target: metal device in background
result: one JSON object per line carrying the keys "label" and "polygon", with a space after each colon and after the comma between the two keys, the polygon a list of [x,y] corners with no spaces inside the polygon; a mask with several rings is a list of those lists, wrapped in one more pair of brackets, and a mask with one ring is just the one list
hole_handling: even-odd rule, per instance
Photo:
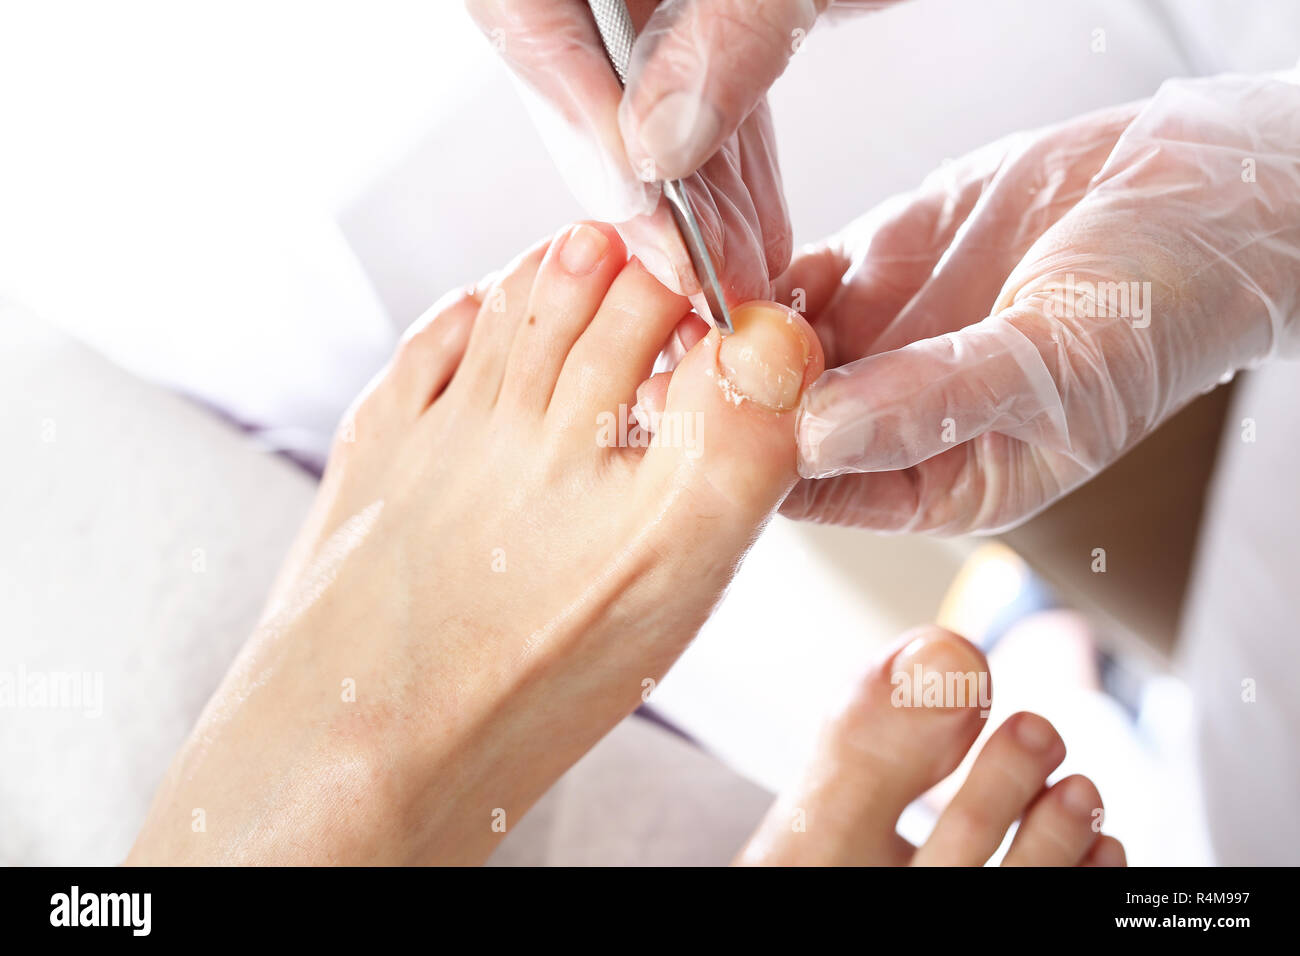
{"label": "metal device in background", "polygon": [[[682,180],[662,181],[662,187],[700,283],[703,296],[711,315],[705,318],[724,335],[732,334],[734,328],[718,276]],[[620,85],[624,85],[636,32],[624,0],[588,0],[601,39]]]}

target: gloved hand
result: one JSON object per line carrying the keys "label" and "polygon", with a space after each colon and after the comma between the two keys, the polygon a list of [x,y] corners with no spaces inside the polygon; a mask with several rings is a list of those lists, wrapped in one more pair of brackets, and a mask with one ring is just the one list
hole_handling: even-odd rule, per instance
{"label": "gloved hand", "polygon": [[1021,134],[939,169],[917,192],[884,205],[823,246],[801,255],[777,284],[777,299],[805,308],[833,367],[807,394],[800,424],[800,472],[806,477],[783,506],[789,516],[886,530],[955,533],[1002,530],[1032,515],[1109,465],[1186,402],[1233,374],[1274,354],[1296,354],[1300,323],[1300,76],[1294,74],[1167,82],[1149,102],[1098,112],[1037,133]]}
{"label": "gloved hand", "polygon": [[[542,134],[575,194],[591,216],[617,223],[629,248],[665,285],[688,295],[699,287],[666,203],[661,203],[656,181],[683,177],[730,302],[768,297],[771,279],[790,263],[791,233],[765,94],[830,0],[774,0],[760,5],[746,0],[629,0],[628,6],[639,32],[623,94],[607,60],[586,0],[466,0],[471,14],[520,80]],[[871,8],[882,2],[842,1],[836,7]]]}

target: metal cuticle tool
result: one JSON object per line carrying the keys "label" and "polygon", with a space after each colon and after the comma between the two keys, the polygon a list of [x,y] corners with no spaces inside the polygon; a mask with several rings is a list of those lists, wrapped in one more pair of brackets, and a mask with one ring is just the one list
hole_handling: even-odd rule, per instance
{"label": "metal cuticle tool", "polygon": [[[684,182],[680,180],[661,181],[663,193],[668,201],[701,288],[703,297],[711,314],[705,317],[724,337],[735,331],[714,264],[688,197]],[[624,0],[588,0],[600,37],[620,84],[624,86],[636,32]]]}

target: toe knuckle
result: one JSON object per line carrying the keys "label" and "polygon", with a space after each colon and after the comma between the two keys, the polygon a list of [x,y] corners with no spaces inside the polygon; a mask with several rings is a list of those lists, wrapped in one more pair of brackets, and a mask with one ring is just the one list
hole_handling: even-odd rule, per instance
{"label": "toe knuckle", "polygon": [[996,826],[985,810],[976,803],[954,803],[947,811],[945,825],[950,835],[964,844],[969,843],[982,842],[981,838]]}

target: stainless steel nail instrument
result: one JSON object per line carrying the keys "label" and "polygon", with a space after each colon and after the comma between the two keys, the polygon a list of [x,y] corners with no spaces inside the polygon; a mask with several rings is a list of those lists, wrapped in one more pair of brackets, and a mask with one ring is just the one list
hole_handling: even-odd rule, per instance
{"label": "stainless steel nail instrument", "polygon": [[[704,298],[711,315],[704,317],[724,335],[732,334],[734,328],[716,270],[682,180],[670,180],[661,184],[700,284]],[[625,84],[632,47],[637,34],[624,0],[588,0],[602,42],[621,86]]]}

